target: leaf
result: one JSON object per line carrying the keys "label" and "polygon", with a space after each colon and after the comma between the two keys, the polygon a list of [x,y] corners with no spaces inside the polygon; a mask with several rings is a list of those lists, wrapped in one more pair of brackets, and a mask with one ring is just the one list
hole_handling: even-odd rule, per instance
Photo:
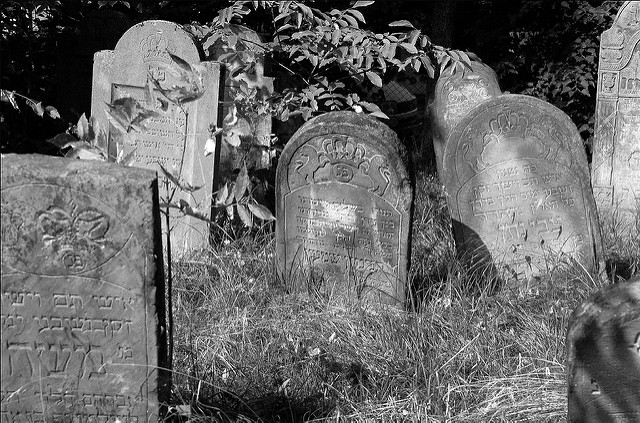
{"label": "leaf", "polygon": [[382,80],[380,76],[373,72],[367,71],[365,74],[372,84],[378,87],[382,87]]}
{"label": "leaf", "polygon": [[225,210],[226,210],[227,215],[231,221],[234,217],[234,206],[232,205],[228,205]]}
{"label": "leaf", "polygon": [[365,7],[375,3],[375,1],[371,1],[359,0],[355,2],[356,3],[352,6],[351,6],[352,8]]}
{"label": "leaf", "polygon": [[215,205],[218,206],[224,204],[224,203],[227,198],[229,194],[229,189],[228,184],[229,183],[225,182],[224,186],[218,190],[215,200]]}
{"label": "leaf", "polygon": [[79,119],[76,125],[76,133],[79,139],[84,141],[88,139],[89,137],[89,126],[88,121],[85,114],[83,113]]}
{"label": "leaf", "polygon": [[42,117],[44,114],[44,109],[41,102],[36,102],[32,100],[26,100],[27,103],[38,116]]}
{"label": "leaf", "polygon": [[89,160],[106,161],[106,157],[102,153],[101,151],[97,149],[92,147],[85,143],[85,146],[78,146],[78,148],[73,148],[64,155],[68,158],[73,158],[85,160]]}
{"label": "leaf", "polygon": [[190,64],[186,61],[178,56],[168,52],[169,55],[175,64],[180,68],[186,72],[192,72],[192,68]]}
{"label": "leaf", "polygon": [[243,196],[250,184],[250,180],[248,175],[248,171],[245,162],[241,169],[236,178],[234,189],[234,194],[236,201],[239,201]]}
{"label": "leaf", "polygon": [[49,116],[53,119],[60,119],[61,117],[59,113],[55,107],[51,106],[47,106],[45,109],[45,110]]}
{"label": "leaf", "polygon": [[116,162],[124,166],[130,166],[133,162],[136,157],[136,154],[137,148],[134,148],[133,150],[129,152],[126,156],[122,156],[117,158]]}
{"label": "leaf", "polygon": [[366,23],[364,16],[361,12],[357,10],[350,9],[346,11],[348,13],[355,17],[358,20],[363,23]]}
{"label": "leaf", "polygon": [[216,145],[216,140],[212,138],[208,138],[205,144],[204,152],[204,156],[206,157],[211,154],[215,153]]}
{"label": "leaf", "polygon": [[0,89],[0,101],[9,102],[15,110],[19,110],[19,106],[18,105],[15,98],[15,92],[13,92],[2,89],[1,91]]}
{"label": "leaf", "polygon": [[67,133],[61,133],[56,135],[56,136],[46,141],[61,149],[66,145],[71,142],[73,142],[77,141],[77,139],[71,135]]}
{"label": "leaf", "polygon": [[262,205],[258,204],[253,204],[249,203],[247,205],[251,213],[258,218],[265,221],[270,221],[275,220],[275,218],[268,208]]}
{"label": "leaf", "polygon": [[381,111],[375,111],[371,113],[370,112],[370,116],[372,116],[384,119],[389,119],[389,118],[386,114]]}
{"label": "leaf", "polygon": [[389,24],[390,27],[409,27],[415,29],[415,28],[412,23],[406,20],[397,20],[399,21],[394,21],[390,23]]}
{"label": "leaf", "polygon": [[224,140],[228,143],[234,147],[239,147],[241,144],[241,140],[238,134],[238,133],[232,131],[225,134]]}
{"label": "leaf", "polygon": [[237,204],[236,206],[238,214],[240,218],[245,225],[245,226],[250,227],[253,225],[251,214],[248,212],[247,207],[243,204]]}
{"label": "leaf", "polygon": [[408,43],[401,43],[400,45],[409,53],[414,54],[418,53],[418,51],[416,47],[412,44]]}

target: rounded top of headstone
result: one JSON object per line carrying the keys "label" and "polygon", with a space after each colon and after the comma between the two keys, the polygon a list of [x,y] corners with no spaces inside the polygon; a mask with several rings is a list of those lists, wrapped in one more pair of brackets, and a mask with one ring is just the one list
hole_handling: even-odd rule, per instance
{"label": "rounded top of headstone", "polygon": [[386,125],[375,118],[364,114],[350,111],[335,111],[316,116],[305,123],[291,138],[283,150],[280,161],[284,161],[303,144],[312,138],[317,136],[335,133],[347,135],[367,143],[374,143],[391,155],[399,155],[404,156],[406,152],[396,133]]}
{"label": "rounded top of headstone", "polygon": [[[373,117],[349,111],[336,111],[317,116],[307,122],[294,134],[285,147],[279,159],[276,175],[276,191],[282,189],[288,192],[296,183],[288,177],[292,176],[297,181],[300,166],[298,162],[311,154],[317,157],[308,160],[326,160],[332,163],[347,162],[371,179],[378,181],[386,180],[385,186],[391,184],[395,189],[383,190],[384,194],[393,198],[388,201],[394,202],[404,198],[398,192],[411,188],[403,186],[410,183],[409,160],[406,150],[393,130]],[[321,143],[322,153],[310,153],[305,149],[309,143]],[[383,174],[378,175],[376,170],[384,169]]]}
{"label": "rounded top of headstone", "polygon": [[198,45],[194,37],[177,24],[172,22],[161,20],[149,20],[137,24],[128,29],[119,40],[114,50],[116,55],[124,56],[131,61],[132,66],[139,62],[163,62],[170,63],[171,59],[167,52],[176,55],[190,63],[199,63],[202,56]]}
{"label": "rounded top of headstone", "polygon": [[640,1],[626,1],[620,8],[617,13],[614,21],[614,25],[619,26],[623,28],[640,28]]}
{"label": "rounded top of headstone", "polygon": [[490,98],[501,95],[501,91],[495,71],[483,62],[471,61],[471,70],[463,66],[463,70],[451,74],[447,73],[440,75],[436,83],[433,107],[440,127],[446,131],[450,130],[465,116],[467,112],[478,104]]}
{"label": "rounded top of headstone", "polygon": [[476,81],[480,84],[487,84],[493,90],[497,90],[499,95],[499,86],[496,72],[489,66],[482,62],[476,61],[471,61],[471,70],[465,66],[463,66],[462,70],[451,74],[447,72],[440,75],[436,83],[436,92],[443,90],[447,84],[459,84],[465,81],[473,82]]}
{"label": "rounded top of headstone", "polygon": [[[494,163],[506,161],[512,159],[508,154],[515,154],[520,158],[543,159],[556,162],[578,173],[584,181],[589,181],[588,168],[579,164],[587,162],[582,139],[574,123],[562,110],[540,99],[526,95],[506,94],[489,100],[477,106],[453,129],[447,140],[443,156],[443,166],[445,185],[453,186],[466,179],[465,175],[473,175],[486,169]],[[504,142],[519,144],[517,148],[504,149]]]}

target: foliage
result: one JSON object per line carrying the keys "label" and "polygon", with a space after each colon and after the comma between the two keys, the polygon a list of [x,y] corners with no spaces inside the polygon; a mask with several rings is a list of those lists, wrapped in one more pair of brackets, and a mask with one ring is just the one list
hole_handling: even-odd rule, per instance
{"label": "foliage", "polygon": [[[236,1],[230,6],[221,10],[209,25],[193,25],[189,28],[201,41],[210,59],[222,61],[229,66],[232,78],[240,83],[235,98],[238,108],[250,114],[269,114],[282,121],[299,114],[306,120],[315,114],[327,111],[350,109],[360,113],[365,111],[377,117],[386,118],[378,106],[361,98],[362,86],[381,86],[385,75],[389,69],[403,70],[410,66],[416,71],[424,70],[433,78],[438,66],[443,67],[453,63],[469,63],[471,59],[465,52],[445,49],[432,43],[428,37],[406,20],[391,22],[389,32],[377,33],[361,28],[365,21],[361,8],[371,5],[374,1],[357,1],[343,10],[334,8],[324,11],[297,1],[278,2],[274,1]],[[270,38],[264,41],[248,40],[233,23],[241,22],[248,14],[267,10],[272,16]],[[272,93],[258,71],[266,58],[292,79],[293,85]]]}
{"label": "foliage", "polygon": [[[576,124],[583,137],[588,140],[593,137],[596,87],[597,82],[599,39],[600,34],[610,26],[620,2],[598,2],[575,0],[567,0],[560,2],[526,2],[513,19],[516,23],[499,44],[506,47],[508,53],[496,67],[502,83],[512,91],[534,96],[550,102],[568,114]],[[536,26],[530,25],[532,21],[539,22]]]}

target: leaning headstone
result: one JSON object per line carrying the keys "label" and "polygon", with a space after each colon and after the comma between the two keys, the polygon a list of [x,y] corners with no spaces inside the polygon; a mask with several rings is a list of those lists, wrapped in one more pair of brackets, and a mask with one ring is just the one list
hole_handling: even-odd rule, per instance
{"label": "leaning headstone", "polygon": [[568,421],[572,423],[640,422],[640,277],[632,281],[618,283],[601,290],[579,306],[573,313],[569,322],[567,339]]}
{"label": "leaning headstone", "polygon": [[171,376],[159,369],[167,366],[163,268],[161,251],[157,177],[155,172],[106,163],[33,155],[4,155],[1,161],[1,317],[1,396],[0,409],[2,422],[118,421],[123,422],[157,421],[160,403],[168,400]]}
{"label": "leaning headstone", "polygon": [[592,171],[594,196],[602,219],[608,217],[617,211],[623,220],[628,221],[640,212],[640,1],[626,1],[620,9],[611,28],[602,33],[601,39],[599,61],[596,112],[596,126],[594,139]]}
{"label": "leaning headstone", "polygon": [[430,107],[431,130],[438,174],[441,180],[443,179],[442,158],[448,136],[456,125],[474,108],[480,104],[494,97],[501,96],[501,92],[496,75],[492,68],[480,62],[471,61],[471,70],[465,67],[460,71],[450,74],[446,72],[438,78],[435,88],[433,102]]}
{"label": "leaning headstone", "polygon": [[368,302],[400,305],[404,304],[410,248],[411,209],[413,198],[413,190],[407,170],[407,155],[394,132],[373,118],[351,112],[331,112],[312,119],[300,128],[285,147],[279,160],[276,179],[276,238],[279,270],[290,285],[362,299]]}
{"label": "leaning headstone", "polygon": [[500,275],[519,278],[547,273],[557,261],[576,260],[588,269],[596,270],[601,249],[600,233],[589,178],[589,173],[585,150],[577,129],[568,116],[554,106],[536,98],[520,95],[503,95],[483,103],[471,111],[451,133],[443,155],[444,186],[447,192],[457,247],[464,259],[476,265],[493,264]]}
{"label": "leaning headstone", "polygon": [[[207,217],[211,216],[211,200],[216,167],[217,154],[204,156],[206,142],[210,134],[210,125],[221,126],[218,114],[218,101],[220,82],[220,64],[212,62],[201,62],[201,53],[194,39],[177,24],[164,21],[145,21],[130,28],[119,40],[114,50],[100,51],[94,57],[92,100],[92,115],[100,119],[109,130],[109,152],[112,156],[133,154],[131,165],[160,171],[160,164],[192,187],[202,187],[191,195],[180,191],[171,201],[176,204],[183,200]],[[145,103],[145,89],[149,75],[158,81],[163,88],[186,85],[178,76],[167,69],[174,63],[169,53],[179,57],[191,65],[201,66],[204,94],[195,101],[185,103],[180,107],[169,102],[167,111],[163,111],[159,99],[156,109],[162,116],[145,120],[147,130],[132,134],[124,143],[115,128],[107,122],[107,104],[124,97],[131,97]],[[173,215],[170,223],[172,251],[180,255],[193,249],[208,247],[209,227],[205,221],[190,217]],[[169,195],[171,188],[167,191],[161,183],[160,197],[163,202]],[[170,229],[163,222],[163,231]]]}

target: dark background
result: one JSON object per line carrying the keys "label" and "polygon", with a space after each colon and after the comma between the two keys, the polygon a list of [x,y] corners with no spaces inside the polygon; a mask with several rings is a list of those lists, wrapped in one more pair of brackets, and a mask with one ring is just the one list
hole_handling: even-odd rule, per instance
{"label": "dark background", "polygon": [[[400,19],[408,20],[430,37],[435,44],[473,52],[496,70],[503,91],[533,95],[548,101],[572,116],[588,147],[593,133],[599,35],[610,26],[621,1],[608,2],[576,0],[559,1],[481,0],[380,1],[361,10],[367,19],[367,28],[377,32],[389,31],[388,23]],[[207,24],[230,2],[173,0],[160,2],[138,1],[121,2],[73,1],[3,2],[0,8],[2,27],[0,66],[0,88],[17,92],[58,109],[63,119],[40,118],[21,103],[21,112],[16,111],[7,103],[1,102],[0,152],[56,152],[43,141],[63,131],[83,113],[90,114],[92,58],[95,51],[114,48],[118,39],[131,25],[149,19],[163,19],[183,24],[194,22]],[[270,17],[261,12],[249,14],[243,23],[261,33],[271,34]],[[323,9],[348,7],[349,1],[313,1],[314,6]],[[426,75],[420,77],[420,83],[431,84]]]}

